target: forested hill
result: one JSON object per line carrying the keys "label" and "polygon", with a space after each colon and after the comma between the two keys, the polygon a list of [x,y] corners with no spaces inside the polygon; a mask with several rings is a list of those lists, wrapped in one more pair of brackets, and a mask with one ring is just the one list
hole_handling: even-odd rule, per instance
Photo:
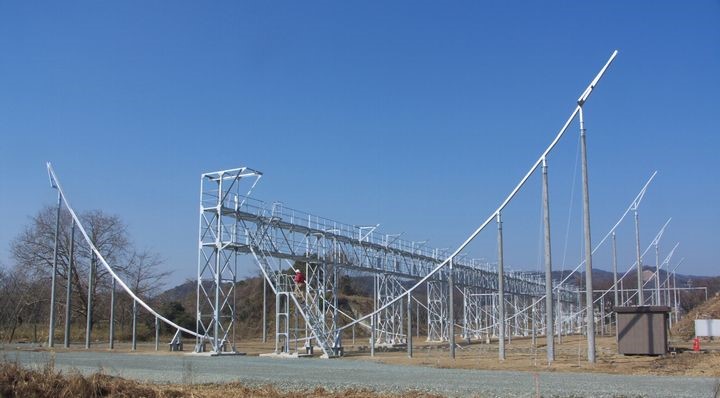
{"label": "forested hill", "polygon": [[[262,333],[263,280],[259,277],[253,277],[238,282],[236,291],[237,305],[238,334],[243,337],[259,337]],[[159,304],[161,310],[171,311],[170,318],[184,319],[188,328],[195,330],[194,320],[195,316],[197,284],[195,280],[189,280],[184,283],[167,290],[155,297],[153,301]],[[372,276],[342,276],[339,288],[340,296],[339,303],[342,310],[348,313],[357,315],[367,313],[372,307]],[[720,290],[720,277],[705,277],[677,274],[677,287],[698,286],[708,286],[708,293],[710,297]],[[684,291],[680,303],[682,311],[687,312],[704,301],[704,291]],[[613,284],[613,273],[599,269],[593,269],[593,283],[595,289],[608,289]],[[274,330],[274,297],[271,290],[268,286],[266,307],[269,330]],[[628,289],[636,288],[636,273],[631,271],[625,279],[624,287]],[[582,287],[585,279],[584,273],[576,273],[569,280]],[[559,281],[569,275],[569,271],[554,271],[553,280]],[[420,288],[414,296],[422,302],[425,300],[426,289]],[[654,268],[648,267],[644,268],[645,280],[651,279]],[[422,333],[426,326],[422,321],[420,327]],[[666,275],[661,269],[661,278],[663,281]],[[424,309],[421,309],[421,319],[425,316]],[[462,300],[458,299],[455,304],[461,305]],[[648,286],[654,287],[652,280]]]}

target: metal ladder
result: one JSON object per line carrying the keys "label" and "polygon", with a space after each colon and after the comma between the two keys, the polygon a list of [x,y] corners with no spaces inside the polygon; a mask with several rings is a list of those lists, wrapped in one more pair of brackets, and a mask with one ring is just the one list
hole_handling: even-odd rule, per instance
{"label": "metal ladder", "polygon": [[270,284],[276,288],[276,354],[282,351],[289,352],[290,338],[290,298],[294,302],[323,352],[323,358],[330,358],[339,356],[341,351],[336,343],[340,335],[334,336],[325,330],[325,322],[316,315],[319,309],[316,305],[311,305],[304,301],[300,301],[292,291],[293,282],[290,276],[278,273],[272,270],[265,252],[252,235],[247,235],[252,242],[249,246],[251,251],[267,278]]}
{"label": "metal ladder", "polygon": [[305,320],[311,331],[313,336],[316,340],[323,351],[322,358],[331,358],[339,356],[339,353],[335,351],[334,336],[325,330],[325,324],[324,320],[317,317],[316,312],[317,308],[312,308],[305,302],[300,302],[293,293],[287,293],[295,303],[301,314]]}

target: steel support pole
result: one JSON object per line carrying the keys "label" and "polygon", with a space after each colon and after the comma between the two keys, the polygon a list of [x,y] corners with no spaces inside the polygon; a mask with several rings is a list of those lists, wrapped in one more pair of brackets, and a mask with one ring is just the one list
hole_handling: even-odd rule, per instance
{"label": "steel support pole", "polygon": [[673,272],[673,286],[674,292],[673,296],[675,315],[675,319],[676,323],[677,323],[679,319],[678,304],[678,292],[676,282],[676,274],[674,270]]}
{"label": "steel support pole", "polygon": [[[620,306],[618,294],[618,286],[617,263],[617,256],[616,235],[614,230],[611,235],[612,239],[612,260],[613,280],[614,284],[613,285],[614,294],[613,309]],[[614,319],[615,329],[616,343],[618,336],[618,320],[617,313],[618,312],[614,311]]]}
{"label": "steel support pole", "polygon": [[601,320],[600,325],[600,335],[604,337],[605,335],[605,307],[604,296],[601,300],[600,305],[601,305],[600,310],[601,314],[600,319]]}
{"label": "steel support pole", "polygon": [[638,306],[644,305],[643,280],[640,247],[639,222],[638,210],[637,212],[637,206],[634,210],[635,236],[636,236],[636,252],[637,272]]}
{"label": "steel support pole", "polygon": [[614,231],[613,231],[611,236],[612,240],[612,261],[613,279],[614,303],[613,307],[616,307],[620,305],[619,301],[618,292],[618,286],[617,263],[617,256],[616,235]]}
{"label": "steel support pole", "polygon": [[131,347],[132,351],[135,351],[137,347],[136,333],[137,319],[137,303],[134,299],[133,301],[132,312],[132,338]]}
{"label": "steel support pole", "polygon": [[659,276],[660,278],[659,270],[660,266],[659,251],[659,245],[656,239],[655,246],[656,265],[655,276],[655,290],[654,299],[655,305],[661,305],[660,298],[660,291]]}
{"label": "steel support pole", "polygon": [[89,349],[91,345],[91,336],[93,320],[93,291],[95,267],[95,256],[94,252],[91,252],[91,256],[90,269],[88,275],[88,286],[86,327],[85,344],[85,348]]}
{"label": "steel support pole", "polygon": [[505,360],[505,325],[504,278],[503,239],[502,224],[500,212],[497,212],[496,219],[498,231],[497,239],[498,251],[498,323],[499,331],[499,353],[498,356],[500,361]]}
{"label": "steel support pole", "polygon": [[219,333],[220,335],[220,327],[221,313],[220,309],[221,301],[221,293],[222,253],[222,219],[223,215],[222,210],[223,192],[222,190],[223,180],[222,175],[218,182],[218,200],[216,209],[217,213],[217,223],[215,247],[215,283],[214,311],[213,315],[214,319],[213,330],[213,351],[218,354],[221,351]]}
{"label": "steel support pole", "polygon": [[450,355],[452,359],[455,359],[455,348],[454,305],[454,291],[453,268],[454,258],[450,258],[449,264],[448,287],[449,294],[448,311],[448,334],[450,350]]}
{"label": "steel support pole", "polygon": [[590,220],[589,188],[586,143],[586,132],[584,122],[583,110],[580,106],[579,116],[580,126],[581,156],[582,168],[583,198],[584,230],[584,240],[586,271],[586,296],[587,328],[588,350],[588,362],[592,363],[596,363],[595,352],[595,335],[594,314],[593,297],[592,258],[592,250]]}
{"label": "steel support pole", "polygon": [[[280,340],[279,336],[280,328],[280,317],[279,315],[281,310],[280,303],[281,299],[280,298],[280,294],[276,292],[275,313],[276,313],[275,320],[275,354],[279,354],[281,352],[285,350],[280,348]],[[288,303],[287,316],[285,320],[288,324],[289,328],[289,301]],[[289,345],[288,342],[290,336],[288,332],[285,344]]]}
{"label": "steel support pole", "polygon": [[562,319],[563,314],[561,300],[561,296],[560,291],[557,296],[557,317],[556,315],[557,323],[557,328],[558,344],[562,344],[563,340],[562,334],[563,330]]}
{"label": "steel support pole", "polygon": [[553,313],[552,278],[552,267],[551,246],[550,223],[549,195],[548,178],[548,170],[546,159],[543,157],[542,172],[543,189],[542,187],[543,205],[544,243],[545,277],[545,291],[546,297],[545,301],[546,311],[546,336],[547,358],[548,363],[553,362],[555,357],[554,348],[554,333],[553,329],[554,321]]}
{"label": "steel support pole", "polygon": [[267,296],[267,281],[263,274],[262,278],[263,280],[263,302],[262,323],[263,327],[262,342],[265,343],[267,342],[267,325],[266,318],[267,308],[266,304]]}
{"label": "steel support pole", "polygon": [[73,218],[72,222],[71,231],[70,250],[67,274],[66,275],[67,279],[66,294],[65,323],[64,347],[69,349],[70,343],[71,313],[72,303],[72,277],[74,261],[74,248],[75,226],[75,222]]}
{"label": "steel support pole", "polygon": [[413,358],[413,353],[412,338],[413,340],[412,331],[412,294],[408,292],[407,299],[407,337],[406,341],[407,345],[407,352],[408,358]]}
{"label": "steel support pole", "polygon": [[55,321],[55,290],[56,284],[57,264],[58,254],[59,232],[61,205],[61,195],[58,188],[58,196],[55,229],[53,261],[53,267],[51,279],[51,290],[50,305],[48,346],[52,348],[54,345]]}
{"label": "steel support pole", "polygon": [[[666,277],[665,284],[664,284],[666,288],[665,291],[665,300],[666,306],[670,307],[671,306],[670,293],[670,277],[669,262],[668,265],[666,269]],[[671,325],[672,327],[672,322]]]}
{"label": "steel support pole", "polygon": [[112,279],[112,285],[110,305],[110,309],[109,332],[109,347],[111,350],[114,349],[114,330],[115,324],[114,320],[115,316],[115,293],[116,281],[114,277]]}
{"label": "steel support pole", "polygon": [[420,338],[420,315],[419,308],[420,310],[420,305],[416,305],[416,338]]}
{"label": "steel support pole", "polygon": [[378,276],[374,274],[373,279],[373,313],[371,316],[371,328],[370,349],[370,353],[373,357],[375,353],[376,327],[376,319],[377,315],[375,312],[377,308],[378,288]]}
{"label": "steel support pole", "polygon": [[155,351],[159,351],[159,337],[160,329],[159,318],[157,317],[155,317]]}

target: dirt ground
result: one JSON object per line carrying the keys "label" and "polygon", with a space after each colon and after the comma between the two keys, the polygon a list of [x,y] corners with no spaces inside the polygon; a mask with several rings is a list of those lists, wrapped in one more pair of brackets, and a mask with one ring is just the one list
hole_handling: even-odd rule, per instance
{"label": "dirt ground", "polygon": [[348,352],[348,359],[373,360],[390,364],[431,366],[441,368],[450,368],[498,370],[570,372],[595,372],[613,374],[630,374],[675,375],[716,377],[720,376],[720,342],[702,342],[702,353],[693,353],[691,342],[671,341],[672,352],[664,356],[625,356],[617,353],[615,337],[596,337],[596,364],[587,363],[587,345],[584,336],[565,336],[562,343],[556,342],[556,359],[551,365],[547,364],[545,339],[538,339],[535,347],[530,338],[516,339],[506,345],[506,358],[503,362],[498,359],[498,350],[497,341],[487,345],[483,342],[459,343],[456,349],[456,359],[451,359],[448,344],[439,345],[422,342],[414,346],[413,358],[408,358],[407,351],[377,352],[374,360],[366,353]]}
{"label": "dirt ground", "polygon": [[[594,372],[614,374],[697,376],[720,377],[720,341],[702,341],[700,353],[692,352],[692,341],[670,339],[671,353],[664,356],[626,356],[617,354],[615,336],[596,337],[596,364],[587,363],[587,348],[584,336],[564,336],[561,343],[556,340],[556,359],[551,365],[547,364],[544,338],[538,338],[534,346],[531,338],[515,338],[506,344],[506,358],[503,362],[498,359],[498,349],[497,340],[491,343],[457,340],[456,359],[451,358],[448,344],[429,343],[421,336],[413,338],[413,358],[408,358],[406,347],[387,348],[377,347],[373,358],[370,354],[367,339],[358,339],[354,345],[349,341],[345,341],[345,357],[338,360],[351,360],[374,361],[391,364],[467,369],[569,372]],[[265,344],[259,339],[246,339],[238,342],[237,349],[247,355],[256,355],[274,352],[274,341],[270,339]],[[157,352],[153,343],[142,343],[138,345],[138,352],[166,355],[184,355],[192,350],[194,342],[187,340],[184,352],[169,352],[166,344],[162,345]],[[116,343],[116,352],[130,352],[130,345],[126,343]],[[93,346],[93,350],[106,351],[107,344],[98,343]],[[83,350],[82,345],[73,345],[70,350]],[[314,355],[319,356],[318,349]]]}

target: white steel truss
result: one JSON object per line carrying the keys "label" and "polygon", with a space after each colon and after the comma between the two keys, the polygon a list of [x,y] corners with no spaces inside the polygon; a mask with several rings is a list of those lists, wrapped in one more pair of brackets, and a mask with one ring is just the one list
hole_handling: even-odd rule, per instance
{"label": "white steel truss", "polygon": [[[403,332],[404,306],[401,300],[389,306],[377,314],[378,324],[378,330],[376,336],[376,343],[393,345],[406,343],[405,336]],[[397,297],[404,291],[398,279],[395,275],[382,273],[377,274],[376,283],[377,301],[376,308],[381,308],[388,302]]]}
{"label": "white steel truss", "polygon": [[[419,280],[444,260],[438,251],[393,236],[379,233],[376,226],[360,226],[345,224],[288,208],[279,203],[269,205],[248,196],[262,174],[248,167],[203,174],[201,182],[200,233],[198,272],[198,310],[197,333],[212,342],[212,352],[234,352],[235,287],[239,256],[251,255],[277,297],[276,352],[289,351],[290,341],[304,334],[304,347],[310,351],[317,345],[327,357],[339,355],[343,352],[338,313],[338,280],[344,271],[359,271],[376,275],[375,288],[376,308],[380,308],[405,293],[401,280]],[[449,332],[448,317],[448,269],[428,280],[428,341],[447,341]],[[478,291],[497,291],[497,272],[486,264],[459,258],[454,262],[453,281],[458,288],[470,287]],[[376,344],[401,344],[405,342],[403,305],[399,301],[377,314]],[[537,298],[545,294],[544,281],[533,275],[518,273],[507,273],[505,287],[506,292]],[[305,291],[300,295],[279,286],[289,268],[301,267],[306,276]],[[559,295],[562,301],[575,302],[577,292],[560,286]],[[470,315],[471,309],[464,310],[477,323],[478,315]],[[304,329],[290,326],[294,322],[304,325]],[[297,312],[302,320],[292,319]],[[202,350],[199,337],[197,350]],[[474,326],[464,330],[478,329]]]}
{"label": "white steel truss", "polygon": [[428,322],[427,328],[428,332],[427,341],[436,342],[448,340],[448,321],[447,312],[448,284],[440,280],[429,280],[427,283],[427,292]]}

